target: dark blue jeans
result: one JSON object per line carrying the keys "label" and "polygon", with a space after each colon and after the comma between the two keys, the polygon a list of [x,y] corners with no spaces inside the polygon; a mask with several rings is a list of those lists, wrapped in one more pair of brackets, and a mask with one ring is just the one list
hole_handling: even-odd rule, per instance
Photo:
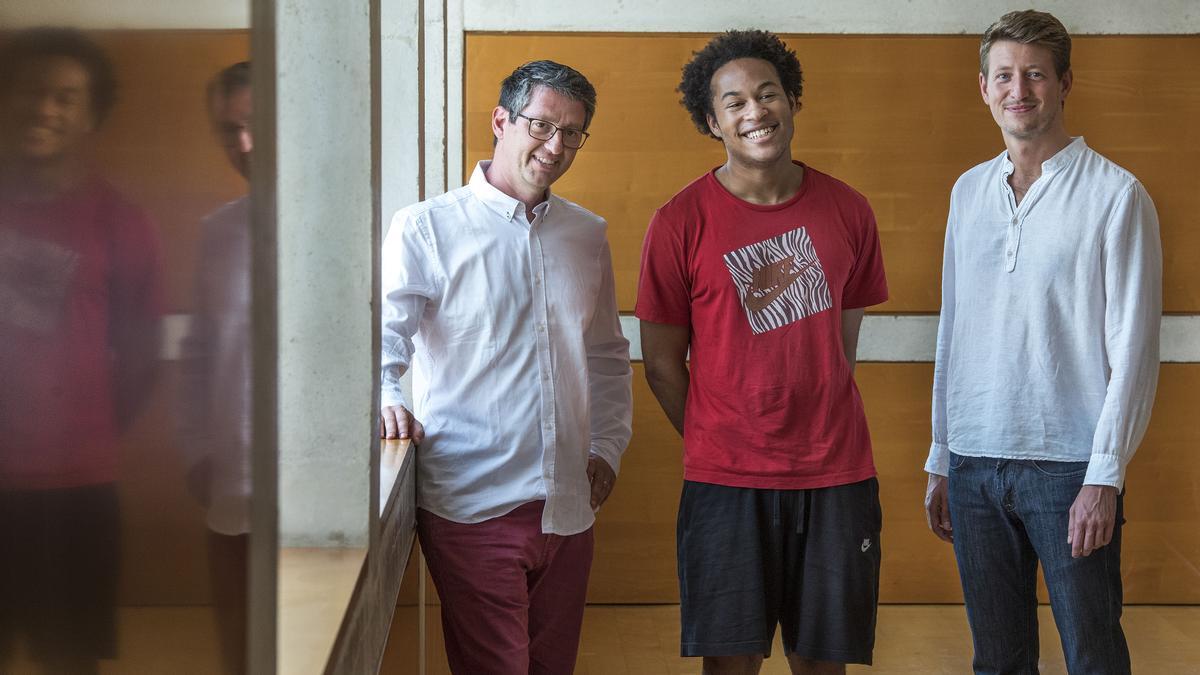
{"label": "dark blue jeans", "polygon": [[1037,675],[1039,652],[1036,587],[1037,569],[1040,560],[1070,674],[1130,673],[1129,653],[1120,623],[1122,608],[1122,585],[1120,573],[1120,551],[1123,497],[1118,498],[1116,522],[1111,543],[1084,557],[1072,558],[1067,538],[1070,508],[1082,485],[1088,463],[978,458],[951,454],[949,477],[949,498],[955,550],[974,644],[974,672],[981,675]]}

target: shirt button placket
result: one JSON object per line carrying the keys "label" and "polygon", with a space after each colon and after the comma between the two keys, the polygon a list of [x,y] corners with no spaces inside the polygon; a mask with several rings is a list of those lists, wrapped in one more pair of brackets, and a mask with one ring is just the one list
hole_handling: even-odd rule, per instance
{"label": "shirt button placket", "polygon": [[548,304],[545,286],[541,283],[545,273],[543,253],[539,236],[534,228],[530,228],[530,247],[532,266],[535,331],[535,338],[538,356],[538,365],[541,372],[541,381],[543,433],[546,448],[552,452],[556,445],[554,435],[554,391],[550,376],[551,360],[547,313]]}
{"label": "shirt button placket", "polygon": [[1013,272],[1015,269],[1016,255],[1019,245],[1020,231],[1018,217],[1013,216],[1010,221],[1006,241],[1006,268],[1007,272]]}

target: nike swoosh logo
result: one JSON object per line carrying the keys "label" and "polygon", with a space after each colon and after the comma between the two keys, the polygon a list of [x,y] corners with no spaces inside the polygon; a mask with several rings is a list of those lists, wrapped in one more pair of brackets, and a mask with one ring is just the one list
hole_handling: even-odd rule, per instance
{"label": "nike swoosh logo", "polygon": [[[755,295],[760,289],[754,288],[752,284],[745,297],[745,305],[751,312],[756,313],[767,307],[797,281],[808,268],[812,266],[810,262],[789,273],[782,279],[765,295]],[[772,264],[777,265],[790,263],[791,259]]]}

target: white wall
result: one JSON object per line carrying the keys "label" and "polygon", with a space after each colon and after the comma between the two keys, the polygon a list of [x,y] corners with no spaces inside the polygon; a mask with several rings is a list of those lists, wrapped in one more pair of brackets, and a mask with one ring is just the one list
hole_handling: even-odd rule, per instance
{"label": "white wall", "polygon": [[244,29],[250,26],[250,0],[4,0],[0,5],[0,27],[13,28],[52,24],[71,25],[85,28],[118,29],[182,29],[193,28],[216,29]]}
{"label": "white wall", "polygon": [[[447,11],[451,21],[470,31],[570,31],[709,32],[741,27],[766,27],[783,33],[977,33],[1003,12],[1031,5],[1057,15],[1073,33],[1186,34],[1200,32],[1200,3],[1195,0],[1059,0],[1031,3],[985,0],[911,0],[904,2],[885,0],[760,0],[751,6],[722,0],[698,0],[694,2],[661,2],[634,0],[514,0],[500,4],[491,0],[449,0]],[[245,28],[249,26],[249,2],[240,0],[205,0],[199,3],[174,0],[6,0],[0,6],[0,25],[9,28],[38,23],[64,23],[97,28]],[[331,8],[341,7],[341,3],[329,2]]]}
{"label": "white wall", "polygon": [[499,3],[492,0],[463,0],[464,28],[469,31],[617,31],[640,32],[712,32],[735,28],[765,28],[781,33],[977,34],[1004,12],[1030,6],[1055,14],[1075,34],[1101,33],[1172,34],[1200,32],[1200,3],[1195,0],[1061,0],[1034,3],[988,0],[766,0],[746,3],[712,0],[661,2],[638,0],[515,0]]}

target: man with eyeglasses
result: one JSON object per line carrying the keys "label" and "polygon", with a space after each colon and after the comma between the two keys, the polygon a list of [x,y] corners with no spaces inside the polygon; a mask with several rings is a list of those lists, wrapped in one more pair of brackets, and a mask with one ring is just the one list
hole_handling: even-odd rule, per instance
{"label": "man with eyeglasses", "polygon": [[[549,61],[534,61],[517,68],[501,85],[500,99],[490,118],[495,141],[493,160],[478,163],[467,186],[398,211],[383,246],[382,436],[418,443],[418,536],[441,600],[447,658],[454,673],[570,673],[574,668],[592,554],[594,513],[610,495],[631,430],[631,367],[616,308],[611,257],[603,219],[549,191],[550,186],[564,174],[587,139],[596,99],[594,87],[577,70]],[[400,376],[412,367],[414,403],[411,409],[401,394]]]}
{"label": "man with eyeglasses", "polygon": [[[224,675],[246,673],[247,643],[247,571],[250,543],[251,457],[250,434],[250,322],[251,318],[250,195],[244,195],[204,217],[196,269],[193,319],[179,359],[178,436],[187,466],[188,490],[206,510],[208,565]],[[207,87],[207,104],[211,126],[232,168],[248,182],[253,141],[251,126],[253,107],[250,62],[242,61],[226,67],[214,76]]]}

